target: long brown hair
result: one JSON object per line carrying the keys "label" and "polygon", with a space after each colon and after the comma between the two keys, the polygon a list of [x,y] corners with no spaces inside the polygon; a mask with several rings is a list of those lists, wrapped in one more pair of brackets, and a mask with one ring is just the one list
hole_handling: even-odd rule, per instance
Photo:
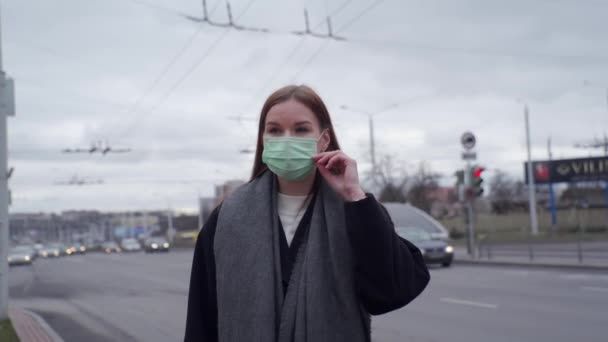
{"label": "long brown hair", "polygon": [[324,103],[317,93],[311,88],[305,85],[289,85],[277,90],[268,97],[262,108],[259,121],[257,142],[254,162],[251,179],[252,180],[261,175],[268,167],[262,162],[263,142],[263,137],[266,117],[270,109],[277,104],[293,99],[304,105],[314,113],[319,122],[321,131],[327,129],[330,136],[330,142],[326,151],[332,151],[340,149],[334,130],[328,110]]}

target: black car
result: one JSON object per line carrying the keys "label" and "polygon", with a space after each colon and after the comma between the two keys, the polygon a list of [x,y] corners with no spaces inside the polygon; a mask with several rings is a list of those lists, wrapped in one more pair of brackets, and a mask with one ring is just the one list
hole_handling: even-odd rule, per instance
{"label": "black car", "polygon": [[419,248],[427,264],[440,264],[445,267],[449,267],[453,261],[454,253],[454,249],[446,241],[439,239],[432,239],[431,234],[421,228],[415,227],[397,227],[396,230],[397,234],[414,244]]}
{"label": "black car", "polygon": [[149,253],[158,252],[168,252],[170,248],[170,244],[169,243],[165,238],[161,237],[152,237],[148,239],[147,239],[144,244],[144,248],[145,252]]}

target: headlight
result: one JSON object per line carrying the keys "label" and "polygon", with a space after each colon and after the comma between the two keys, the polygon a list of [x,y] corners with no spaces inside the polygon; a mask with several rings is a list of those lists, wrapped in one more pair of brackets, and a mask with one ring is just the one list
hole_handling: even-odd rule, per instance
{"label": "headlight", "polygon": [[448,253],[453,253],[454,251],[453,247],[448,245],[448,246],[445,247],[445,252]]}
{"label": "headlight", "polygon": [[81,248],[80,246],[80,251],[83,252],[87,249],[83,246]]}
{"label": "headlight", "polygon": [[43,252],[41,253],[43,257],[47,257],[48,255],[48,253],[47,252]]}
{"label": "headlight", "polygon": [[27,261],[30,261],[30,256],[26,256],[23,258]]}
{"label": "headlight", "polygon": [[57,251],[55,251],[54,254],[55,256],[59,256],[59,252]]}
{"label": "headlight", "polygon": [[158,245],[156,243],[152,243],[151,246],[151,247],[156,249],[157,247],[158,249]]}
{"label": "headlight", "polygon": [[107,253],[111,253],[111,250],[108,248],[106,248],[105,251]]}
{"label": "headlight", "polygon": [[164,243],[163,246],[165,248],[169,248],[169,243]]}

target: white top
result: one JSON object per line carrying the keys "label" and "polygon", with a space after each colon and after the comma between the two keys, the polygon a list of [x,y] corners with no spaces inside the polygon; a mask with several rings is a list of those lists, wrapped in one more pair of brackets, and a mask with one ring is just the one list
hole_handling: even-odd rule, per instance
{"label": "white top", "polygon": [[299,223],[303,216],[310,201],[310,197],[305,195],[301,196],[295,196],[278,193],[278,212],[288,245],[290,245],[292,241]]}

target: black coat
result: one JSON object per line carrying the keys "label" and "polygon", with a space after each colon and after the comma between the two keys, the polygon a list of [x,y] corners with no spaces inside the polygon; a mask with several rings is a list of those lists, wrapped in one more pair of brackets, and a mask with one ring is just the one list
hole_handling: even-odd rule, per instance
{"label": "black coat", "polygon": [[[411,243],[401,238],[395,233],[393,224],[387,212],[371,194],[364,199],[356,202],[345,202],[346,224],[356,262],[356,284],[361,303],[371,315],[378,315],[404,307],[422,292],[430,280],[430,276],[419,249]],[[213,251],[214,237],[220,208],[218,207],[212,213],[200,232],[195,248],[191,275],[185,336],[185,342],[196,341],[213,342],[217,341],[217,306],[215,261]],[[291,271],[297,249],[308,228],[313,204],[311,203],[297,229],[292,244],[288,246],[283,232],[281,252],[283,279],[289,279],[288,275]]]}

